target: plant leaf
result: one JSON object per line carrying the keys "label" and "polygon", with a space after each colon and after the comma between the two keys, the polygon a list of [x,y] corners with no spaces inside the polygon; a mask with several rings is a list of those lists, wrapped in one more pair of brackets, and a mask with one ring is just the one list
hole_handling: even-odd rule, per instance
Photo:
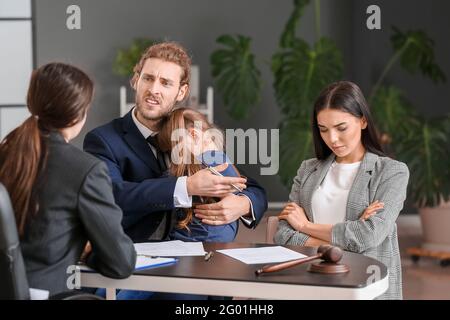
{"label": "plant leaf", "polygon": [[232,48],[237,46],[238,44],[238,42],[230,35],[222,35],[218,37],[216,41],[217,42],[224,45]]}
{"label": "plant leaf", "polygon": [[418,70],[425,76],[430,78],[435,83],[446,83],[446,76],[440,67],[436,64],[434,54],[434,41],[422,30],[409,30],[404,32],[393,26],[393,34],[391,37],[391,42],[395,51],[401,53],[400,58],[400,65],[407,71],[412,74],[415,74]]}
{"label": "plant leaf", "polygon": [[296,39],[295,35],[298,23],[300,19],[303,14],[305,8],[310,2],[310,0],[294,0],[294,9],[290,16],[282,34],[280,40],[280,47],[282,48],[291,47]]}
{"label": "plant leaf", "polygon": [[398,143],[397,154],[398,159],[406,163],[409,166],[410,176],[408,193],[410,197],[419,207],[428,206],[435,206],[439,204],[442,199],[446,201],[449,200],[450,194],[449,190],[450,176],[450,151],[449,132],[447,119],[435,119],[429,120],[421,118],[417,121],[412,122],[409,129],[411,133],[405,140]]}
{"label": "plant leaf", "polygon": [[394,86],[388,86],[390,87],[381,86],[373,98],[371,106],[371,111],[381,135],[387,135],[394,143],[400,140],[410,132],[411,121],[417,117],[417,114],[411,104],[406,99],[402,91]]}
{"label": "plant leaf", "polygon": [[292,184],[293,180],[302,161],[313,156],[312,139],[312,134],[310,126],[309,119],[304,117],[294,118],[285,117],[280,124],[280,163],[282,164],[278,173],[282,182],[286,187],[290,188]]}
{"label": "plant leaf", "polygon": [[217,90],[222,97],[231,117],[237,120],[243,119],[247,117],[251,108],[259,102],[261,86],[262,87],[261,74],[254,61],[254,56],[250,50],[251,38],[240,35],[234,37],[230,35],[222,35],[215,40],[226,47],[218,49],[212,53],[210,61],[212,66],[212,75],[215,80]]}
{"label": "plant leaf", "polygon": [[332,82],[342,79],[343,63],[341,53],[332,40],[325,38],[321,38],[311,50],[306,42],[300,39],[296,39],[291,48],[282,49],[275,54],[272,59],[272,69],[275,77],[274,86],[278,104],[281,108],[283,113],[288,114],[295,117],[301,114],[309,115],[312,109],[312,105],[314,101],[323,88]]}
{"label": "plant leaf", "polygon": [[122,76],[129,77],[133,75],[133,69],[139,60],[144,51],[150,46],[158,42],[157,40],[148,39],[142,38],[135,38],[129,48],[125,49],[119,49],[113,63],[113,72],[118,75]]}

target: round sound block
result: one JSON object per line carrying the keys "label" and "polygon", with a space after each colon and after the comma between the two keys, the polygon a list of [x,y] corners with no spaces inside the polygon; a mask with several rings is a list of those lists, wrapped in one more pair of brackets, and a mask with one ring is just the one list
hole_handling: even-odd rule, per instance
{"label": "round sound block", "polygon": [[315,263],[310,265],[308,269],[309,272],[322,273],[326,274],[330,274],[345,273],[350,271],[349,267],[347,265],[338,263],[325,262],[321,262],[319,263]]}

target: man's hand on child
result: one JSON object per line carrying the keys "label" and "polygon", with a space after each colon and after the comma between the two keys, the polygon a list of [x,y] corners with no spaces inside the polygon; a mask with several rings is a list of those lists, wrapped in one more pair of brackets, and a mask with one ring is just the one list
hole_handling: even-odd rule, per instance
{"label": "man's hand on child", "polygon": [[204,204],[198,205],[194,207],[194,213],[197,218],[202,219],[202,223],[213,225],[220,225],[227,224],[233,222],[237,220],[242,216],[247,215],[250,211],[250,201],[247,197],[231,194],[222,199],[218,202],[210,204]]}

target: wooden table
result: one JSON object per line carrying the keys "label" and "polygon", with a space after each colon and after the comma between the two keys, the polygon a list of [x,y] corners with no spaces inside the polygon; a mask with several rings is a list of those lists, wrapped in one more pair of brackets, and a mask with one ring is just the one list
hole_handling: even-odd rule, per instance
{"label": "wooden table", "polygon": [[[386,266],[377,260],[355,253],[345,252],[341,262],[346,264],[351,268],[348,273],[331,275],[313,273],[306,271],[309,263],[274,273],[255,275],[255,270],[263,265],[248,265],[220,253],[215,253],[208,262],[202,257],[179,257],[179,262],[173,265],[150,269],[136,271],[129,278],[120,280],[108,278],[96,273],[81,272],[81,286],[90,287],[107,288],[107,299],[115,299],[115,288],[123,289],[194,294],[246,297],[264,299],[372,299],[384,293],[388,287],[388,272]],[[225,243],[203,243],[206,251],[222,249],[259,247],[271,245],[265,244]],[[288,248],[309,256],[315,254],[317,249],[312,247],[286,246]]]}

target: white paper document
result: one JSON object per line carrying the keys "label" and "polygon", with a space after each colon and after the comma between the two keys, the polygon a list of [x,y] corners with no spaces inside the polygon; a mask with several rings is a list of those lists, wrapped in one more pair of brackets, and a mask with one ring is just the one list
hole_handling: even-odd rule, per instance
{"label": "white paper document", "polygon": [[137,243],[134,244],[136,252],[143,255],[159,257],[166,257],[189,256],[204,256],[206,252],[205,251],[202,242],[186,242],[178,240],[174,240],[172,241],[157,242]]}
{"label": "white paper document", "polygon": [[286,248],[281,246],[268,246],[270,247],[250,248],[226,249],[221,250],[217,250],[217,252],[224,254],[247,264],[252,264],[275,263],[282,262],[307,257],[307,256],[292,250]]}

